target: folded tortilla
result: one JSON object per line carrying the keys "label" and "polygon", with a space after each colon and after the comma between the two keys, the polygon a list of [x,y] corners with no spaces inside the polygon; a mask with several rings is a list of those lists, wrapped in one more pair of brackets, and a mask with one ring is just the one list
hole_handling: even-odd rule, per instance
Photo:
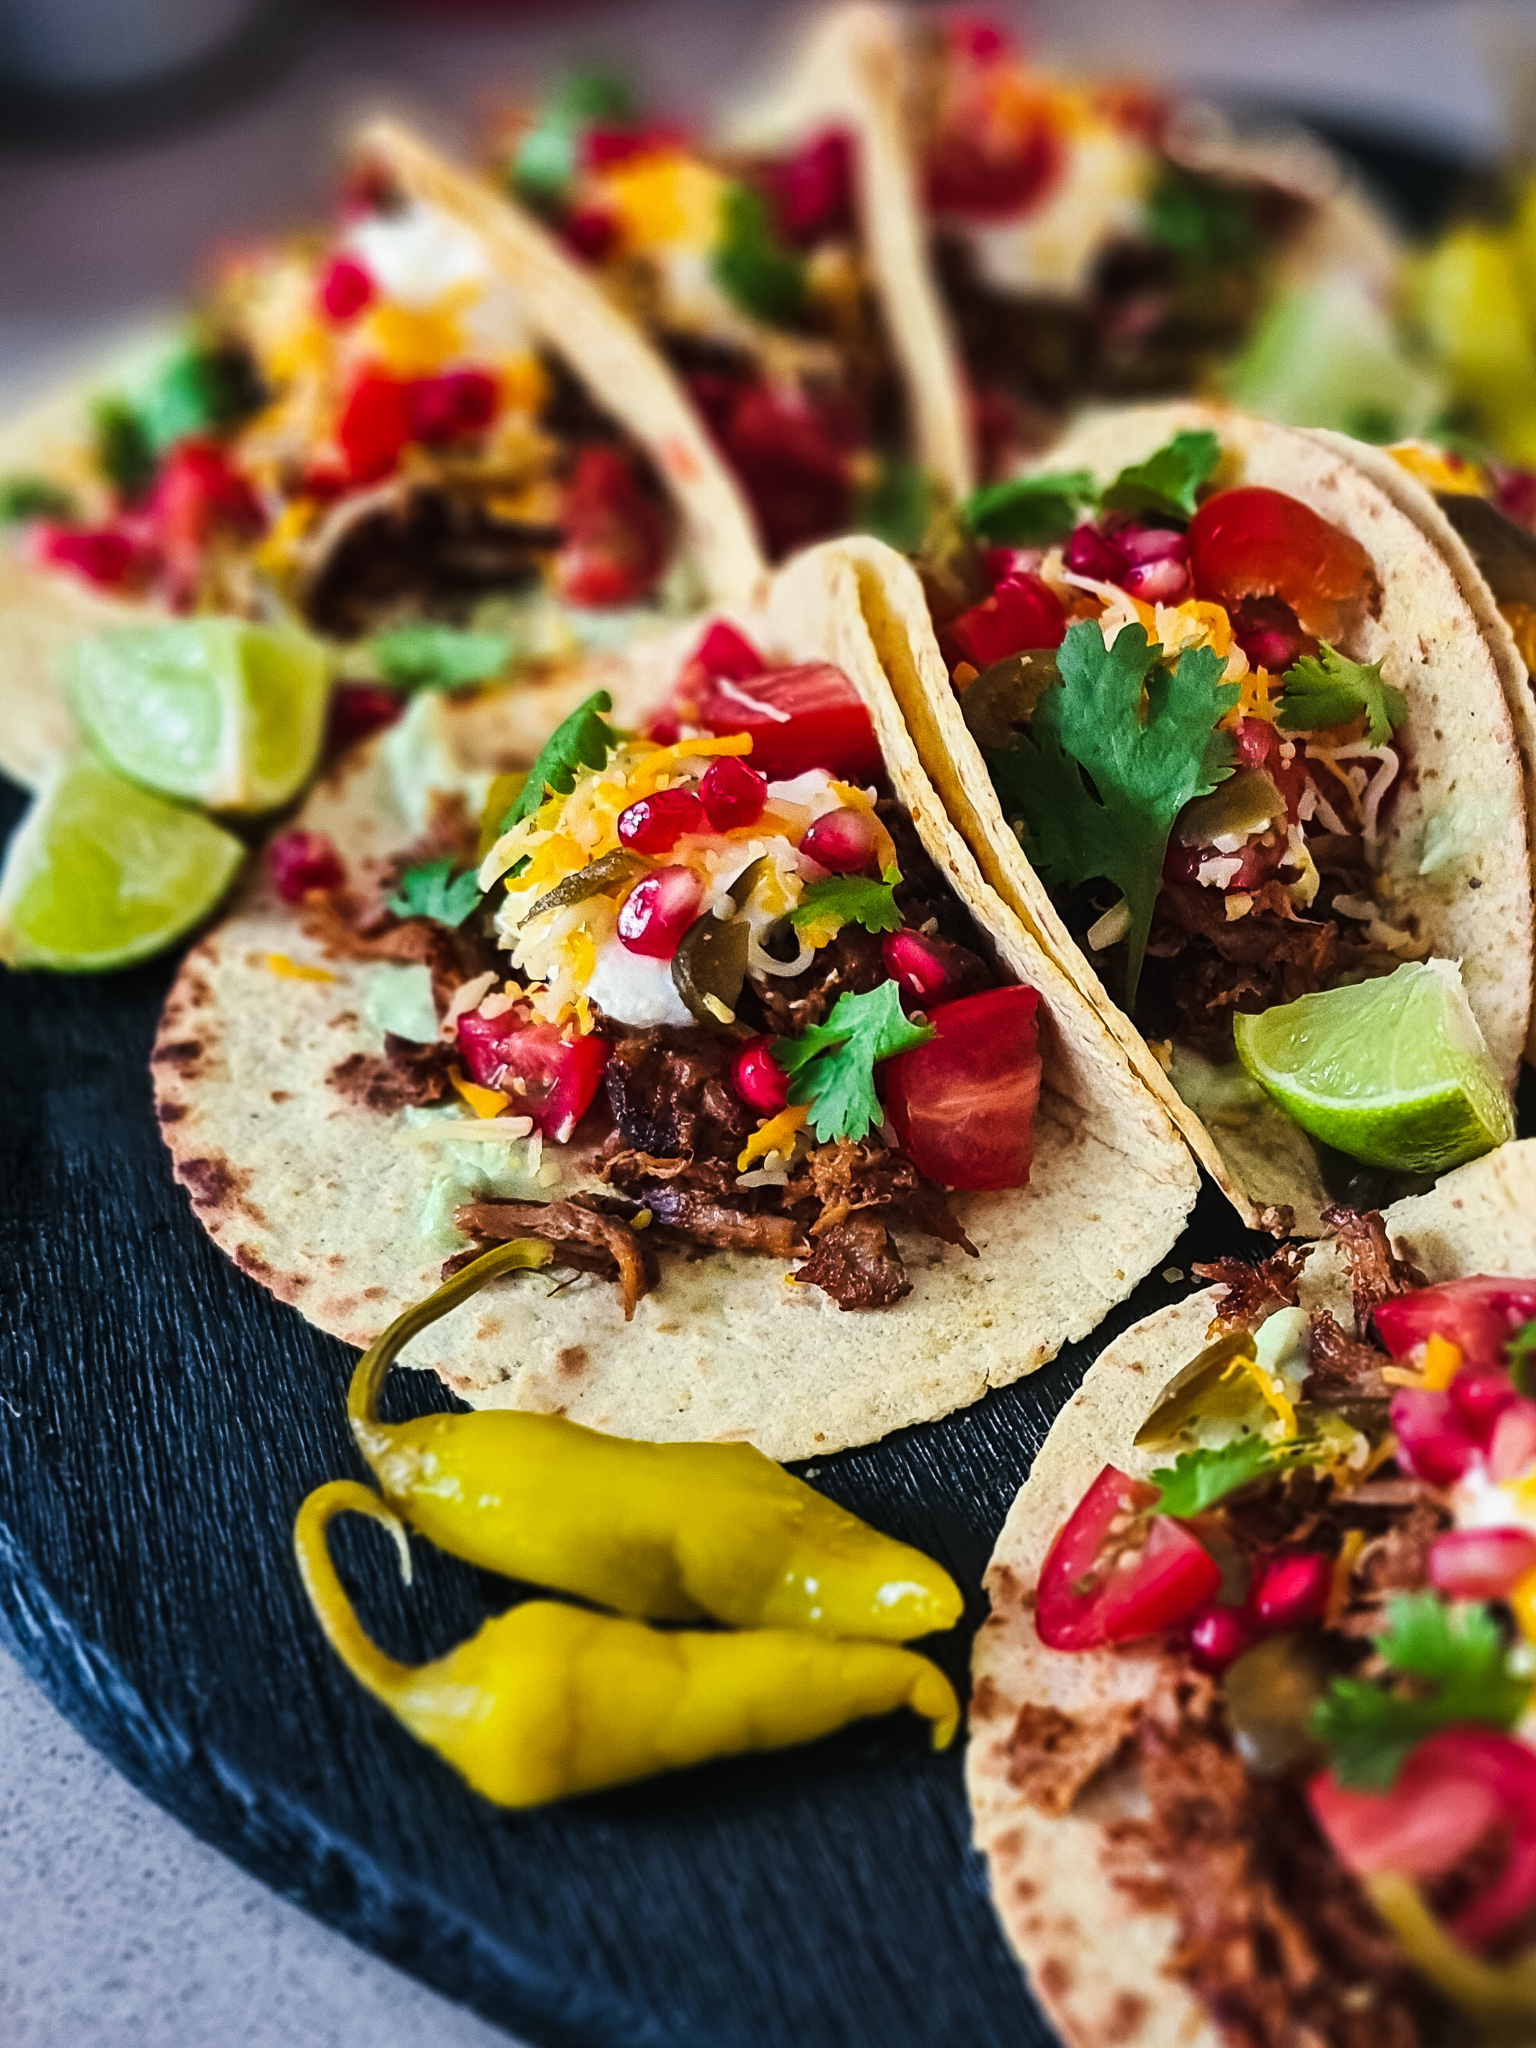
{"label": "folded tortilla", "polygon": [[[1136,1811],[1135,1769],[1106,1773],[1059,1815],[1047,1817],[1023,1793],[1051,1763],[1040,1743],[1052,1715],[1112,1719],[1116,1706],[1130,1714],[1152,1685],[1157,1645],[1068,1654],[1045,1649],[1033,1625],[1033,1590],[1050,1543],[1105,1462],[1138,1477],[1166,1459],[1167,1451],[1137,1450],[1133,1440],[1166,1383],[1203,1349],[1222,1289],[1213,1286],[1145,1318],[1106,1348],[1055,1422],[998,1538],[985,1581],[993,1610],[976,1638],[967,1779],[976,1843],[986,1857],[999,1918],[1039,1997],[1069,2048],[1219,2048],[1219,2031],[1176,1974],[1174,1918],[1137,1904],[1114,1882],[1105,1852],[1116,1820]],[[1428,1194],[1394,1204],[1384,1215],[1392,1239],[1434,1284],[1472,1273],[1528,1275],[1536,1268],[1536,1140],[1509,1144],[1443,1178]],[[1331,1310],[1348,1324],[1352,1290],[1337,1246],[1325,1242],[1307,1263],[1300,1290],[1303,1308]]]}
{"label": "folded tortilla", "polygon": [[[830,1452],[948,1412],[1046,1363],[1063,1344],[1085,1336],[1174,1243],[1196,1194],[1197,1174],[1170,1121],[1072,983],[985,883],[920,766],[857,604],[854,561],[834,542],[805,556],[775,579],[764,611],[747,621],[759,643],[781,660],[831,659],[852,678],[870,710],[894,790],[1003,971],[1040,991],[1044,1072],[1030,1181],[1023,1190],[955,1196],[953,1209],[982,1256],[901,1236],[914,1291],[890,1309],[843,1312],[817,1290],[786,1285],[784,1261],[729,1252],[661,1260],[661,1282],[626,1323],[610,1283],[533,1274],[496,1286],[414,1343],[405,1362],[432,1366],[471,1403],[564,1413],[595,1427],[644,1438],[747,1439],[781,1460]],[[152,1062],[160,1126],[199,1220],[241,1268],[320,1326],[360,1346],[435,1284],[443,1251],[422,1241],[420,1219],[439,1169],[429,1136],[345,1098],[326,1079],[348,1054],[379,1051],[382,1037],[363,1021],[369,969],[322,957],[258,872],[228,919],[190,954],[167,1002]],[[411,839],[375,747],[318,786],[298,822],[332,837],[353,872],[376,867]],[[607,673],[620,722],[636,723],[659,701],[656,674]],[[593,1142],[580,1134],[561,1154],[563,1194],[593,1183]],[[333,978],[295,980],[294,964]]]}
{"label": "folded tortilla", "polygon": [[[1254,421],[1191,401],[1093,415],[1051,452],[1050,471],[1088,470],[1102,484],[1185,429],[1211,427],[1222,439],[1224,482],[1266,485],[1293,495],[1361,543],[1375,563],[1382,590],[1381,612],[1349,654],[1367,660],[1387,655],[1387,676],[1408,698],[1404,736],[1414,772],[1404,778],[1381,836],[1378,871],[1395,919],[1409,923],[1433,955],[1460,961],[1466,994],[1506,1086],[1513,1086],[1530,1021],[1533,917],[1521,746],[1515,727],[1506,646],[1450,557],[1362,464],[1355,443]],[[989,883],[1083,991],[1205,1166],[1252,1227],[1273,1227],[1275,1209],[1291,1209],[1297,1229],[1315,1236],[1326,1195],[1310,1139],[1276,1109],[1242,1123],[1208,1122],[1178,1094],[1159,1060],[1105,989],[1091,960],[1072,937],[1009,825],[948,677],[916,573],[888,549],[862,540],[851,544],[867,621],[923,763]],[[1436,817],[1444,824],[1433,863],[1426,861],[1426,831]]]}

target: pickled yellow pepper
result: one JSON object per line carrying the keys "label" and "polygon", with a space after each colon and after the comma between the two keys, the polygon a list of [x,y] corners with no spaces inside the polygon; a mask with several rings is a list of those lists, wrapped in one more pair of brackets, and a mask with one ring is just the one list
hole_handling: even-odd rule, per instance
{"label": "pickled yellow pepper", "polygon": [[486,1569],[580,1596],[628,1615],[675,1621],[709,1618],[739,1627],[799,1629],[827,1636],[903,1641],[954,1625],[963,1599],[951,1576],[922,1553],[867,1526],[745,1443],[648,1443],[612,1437],[559,1416],[511,1410],[432,1416],[391,1424],[377,1416],[379,1391],[394,1359],[411,1338],[504,1270],[543,1263],[549,1252],[538,1240],[517,1240],[484,1254],[390,1326],[359,1360],[347,1406],[358,1444],[395,1514],[440,1548]]}
{"label": "pickled yellow pepper", "polygon": [[948,1679],[922,1656],[890,1644],[836,1642],[782,1628],[733,1633],[657,1630],[642,1622],[535,1599],[485,1622],[472,1638],[434,1662],[413,1668],[386,1657],[361,1628],[335,1572],[327,1544],[326,1526],[335,1514],[356,1510],[390,1528],[405,1555],[405,1528],[382,1499],[354,1481],[323,1485],[302,1503],[294,1541],[306,1590],[332,1646],[358,1680],[480,1793],[500,1806],[529,1807],[735,1753],[789,1746],[825,1735],[857,1719],[907,1706],[932,1724],[934,1747],[946,1747],[958,1725],[959,1705]]}

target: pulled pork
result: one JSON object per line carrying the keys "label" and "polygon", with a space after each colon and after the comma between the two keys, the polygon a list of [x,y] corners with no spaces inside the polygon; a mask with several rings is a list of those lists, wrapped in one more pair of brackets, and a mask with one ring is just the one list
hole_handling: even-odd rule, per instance
{"label": "pulled pork", "polygon": [[857,1216],[831,1227],[818,1241],[810,1259],[795,1274],[797,1284],[819,1286],[844,1309],[885,1307],[911,1292],[911,1282],[889,1232],[871,1217]]}
{"label": "pulled pork", "polygon": [[1366,1338],[1372,1313],[1380,1302],[1426,1287],[1426,1277],[1412,1262],[1394,1252],[1380,1212],[1373,1210],[1362,1213],[1339,1205],[1323,1209],[1322,1216],[1344,1256],[1351,1276],[1357,1337]]}
{"label": "pulled pork", "polygon": [[556,1265],[599,1273],[619,1280],[625,1320],[631,1320],[637,1303],[650,1288],[636,1235],[625,1222],[599,1211],[580,1195],[548,1204],[493,1200],[466,1203],[455,1214],[456,1227],[476,1241],[472,1250],[445,1263],[444,1278],[489,1246],[521,1237],[536,1237],[551,1245]]}
{"label": "pulled pork", "polygon": [[1216,1311],[1215,1322],[1224,1329],[1246,1328],[1272,1306],[1297,1306],[1300,1276],[1313,1247],[1304,1243],[1282,1245],[1257,1264],[1227,1255],[1209,1264],[1194,1264],[1192,1271],[1197,1278],[1223,1286],[1226,1291]]}

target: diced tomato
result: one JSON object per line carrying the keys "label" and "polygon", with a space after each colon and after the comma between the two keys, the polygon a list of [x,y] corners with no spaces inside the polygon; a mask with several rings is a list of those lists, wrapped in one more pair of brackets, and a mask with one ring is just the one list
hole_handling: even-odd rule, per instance
{"label": "diced tomato", "polygon": [[853,217],[852,149],[849,134],[839,127],[818,132],[790,156],[769,169],[767,176],[779,232],[790,244],[805,247],[823,236],[846,233],[851,229]]}
{"label": "diced tomato", "polygon": [[330,702],[326,744],[328,753],[339,752],[363,738],[396,722],[401,715],[405,700],[401,694],[375,685],[342,683],[333,688]]}
{"label": "diced tomato", "polygon": [[32,531],[30,546],[34,559],[42,566],[65,569],[98,588],[116,590],[140,585],[154,572],[154,557],[137,535],[116,524],[81,528],[42,520]]}
{"label": "diced tomato", "polygon": [[1022,216],[1043,201],[1059,178],[1067,157],[1062,141],[1043,103],[1037,116],[1029,118],[1011,108],[1006,111],[1012,118],[991,117],[984,106],[967,106],[966,113],[946,119],[924,165],[927,203],[932,210],[978,221],[999,221]]}
{"label": "diced tomato", "polygon": [[1313,1778],[1306,1791],[1315,1818],[1340,1860],[1357,1876],[1385,1872],[1430,1879],[1449,1875],[1472,1851],[1498,1834],[1506,1844],[1502,1860],[1449,1920],[1451,1931],[1468,1946],[1483,1948],[1536,1904],[1536,1752],[1524,1743],[1488,1728],[1461,1725],[1431,1735],[1411,1752],[1391,1789],[1383,1794],[1344,1790],[1327,1771]]}
{"label": "diced tomato", "polygon": [[561,595],[575,605],[606,609],[635,602],[649,593],[666,566],[669,546],[664,510],[644,488],[629,461],[617,449],[598,443],[582,448],[565,491],[560,521],[563,537],[557,568]]}
{"label": "diced tomato", "polygon": [[1434,1333],[1459,1346],[1464,1365],[1504,1365],[1506,1344],[1536,1313],[1536,1280],[1475,1275],[1381,1302],[1373,1313],[1377,1331],[1393,1358],[1401,1358]]}
{"label": "diced tomato", "polygon": [[598,171],[648,155],[673,153],[686,147],[686,137],[678,126],[651,122],[643,125],[594,125],[585,129],[580,139],[580,165],[583,170]]}
{"label": "diced tomato", "polygon": [[1038,996],[1034,989],[1015,984],[939,1005],[926,1014],[936,1036],[924,1044],[883,1063],[878,1071],[887,1111],[902,1150],[920,1170],[941,1185],[969,1190],[1013,1188],[1027,1184],[1032,1157],[1032,1123],[1042,1075],[1036,1019]]}
{"label": "diced tomato", "polygon": [[1340,608],[1362,597],[1376,579],[1371,557],[1359,543],[1294,497],[1266,487],[1246,486],[1215,494],[1197,509],[1188,531],[1189,556],[1198,597],[1232,609],[1244,598],[1280,596],[1308,633],[1328,637],[1340,630]]}
{"label": "diced tomato", "polygon": [[1216,1596],[1221,1574],[1214,1560],[1185,1528],[1167,1516],[1145,1517],[1158,1498],[1157,1488],[1106,1464],[1054,1540],[1042,1567],[1036,1591],[1035,1624],[1040,1640],[1052,1649],[1075,1652],[1156,1633],[1189,1619]]}
{"label": "diced tomato", "polygon": [[411,438],[431,445],[482,434],[495,417],[499,396],[496,378],[484,370],[460,369],[440,374],[416,378],[407,383],[404,393],[405,416]]}
{"label": "diced tomato", "polygon": [[406,409],[406,383],[382,371],[369,368],[360,373],[345,396],[334,434],[343,459],[347,479],[353,486],[379,481],[393,472],[411,435]]}
{"label": "diced tomato", "polygon": [[377,287],[371,273],[356,257],[342,253],[332,258],[323,271],[318,281],[316,296],[322,314],[337,325],[345,324],[358,316],[377,296]]}
{"label": "diced tomato", "polygon": [[1038,576],[1027,575],[1010,580],[949,623],[948,636],[978,670],[1015,653],[1059,647],[1067,629],[1064,609],[1055,594]]}
{"label": "diced tomato", "polygon": [[1536,1568],[1536,1535],[1514,1527],[1478,1529],[1452,1529],[1438,1536],[1431,1546],[1428,1559],[1428,1582],[1431,1587],[1453,1599],[1484,1601],[1505,1598],[1519,1579]]}
{"label": "diced tomato", "polygon": [[146,508],[147,518],[159,541],[166,581],[173,601],[189,599],[196,593],[207,543],[218,529],[249,537],[261,533],[266,523],[265,513],[249,482],[235,469],[226,451],[212,442],[187,438],[171,449],[162,463]]}
{"label": "diced tomato", "polygon": [[333,842],[327,834],[295,828],[275,835],[267,849],[267,865],[278,895],[286,904],[299,905],[310,890],[329,890],[339,888],[345,880],[344,868]]}
{"label": "diced tomato", "polygon": [[1398,1459],[1413,1475],[1435,1485],[1450,1485],[1463,1476],[1482,1455],[1484,1447],[1468,1428],[1447,1392],[1414,1388],[1399,1388],[1392,1397],[1389,1417],[1398,1441]]}
{"label": "diced tomato", "polygon": [[566,1143],[595,1097],[607,1062],[608,1043],[596,1034],[565,1036],[559,1027],[546,1023],[528,1023],[525,1012],[515,1009],[489,1020],[474,1011],[458,1018],[457,1041],[475,1083],[507,1092],[510,1114],[530,1116],[536,1128],[554,1142]]}
{"label": "diced tomato", "polygon": [[752,643],[728,621],[716,620],[707,627],[689,660],[698,664],[707,678],[744,682],[765,673],[768,665]]}
{"label": "diced tomato", "polygon": [[716,735],[747,733],[752,736],[751,765],[771,781],[790,779],[817,766],[848,782],[866,782],[882,771],[882,757],[869,714],[855,687],[840,670],[827,663],[809,663],[756,676],[741,686],[723,679],[698,706],[697,723]]}

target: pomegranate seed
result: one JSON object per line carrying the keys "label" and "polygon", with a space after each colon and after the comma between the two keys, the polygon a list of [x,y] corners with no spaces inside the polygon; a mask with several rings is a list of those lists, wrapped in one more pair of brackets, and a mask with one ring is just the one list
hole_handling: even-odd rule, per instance
{"label": "pomegranate seed", "polygon": [[348,480],[356,485],[379,481],[393,471],[410,436],[405,407],[405,385],[385,373],[369,369],[360,374],[344,400],[334,433],[345,464]]}
{"label": "pomegranate seed", "polygon": [[705,771],[698,786],[698,797],[710,825],[721,832],[753,826],[761,816],[766,802],[766,778],[749,767],[739,757],[721,756],[713,760]]}
{"label": "pomegranate seed", "polygon": [[485,431],[496,414],[498,393],[495,377],[480,370],[460,370],[413,380],[404,390],[404,414],[411,438],[430,445],[466,437]]}
{"label": "pomegranate seed", "polygon": [[670,958],[689,925],[695,920],[702,896],[702,885],[693,871],[679,864],[662,868],[643,878],[628,895],[619,913],[617,929],[620,940],[629,951],[650,958]]}
{"label": "pomegranate seed", "polygon": [[788,1080],[772,1056],[769,1039],[760,1037],[742,1048],[732,1068],[732,1084],[743,1101],[761,1116],[768,1117],[776,1114],[786,1106],[788,1098]]}
{"label": "pomegranate seed", "polygon": [[1488,1449],[1489,1473],[1495,1481],[1513,1480],[1524,1475],[1536,1460],[1536,1402],[1518,1396],[1498,1417]]}
{"label": "pomegranate seed", "polygon": [[1536,1537],[1524,1530],[1512,1528],[1450,1530],[1433,1540],[1428,1559],[1428,1581],[1432,1588],[1454,1598],[1483,1600],[1504,1598],[1523,1575],[1536,1568]]}
{"label": "pomegranate seed", "polygon": [[1130,524],[1115,530],[1114,544],[1130,566],[1143,566],[1162,560],[1187,561],[1187,539],[1183,534],[1168,528]]}
{"label": "pomegranate seed", "polygon": [[1271,596],[1244,599],[1232,608],[1230,615],[1234,638],[1254,669],[1262,668],[1274,675],[1284,674],[1304,652],[1305,640],[1294,612],[1283,599]]}
{"label": "pomegranate seed", "polygon": [[1453,1484],[1480,1458],[1482,1447],[1472,1438],[1447,1393],[1419,1388],[1400,1388],[1393,1394],[1388,1415],[1398,1442],[1398,1460],[1411,1475],[1437,1485]]}
{"label": "pomegranate seed", "polygon": [[1183,602],[1193,594],[1193,582],[1186,562],[1170,557],[1129,567],[1120,580],[1121,587],[1129,594],[1145,603],[1175,605]]}
{"label": "pomegranate seed", "polygon": [[1226,1606],[1210,1606],[1199,1612],[1188,1625],[1188,1638],[1191,1660],[1199,1669],[1218,1675],[1254,1644],[1254,1631],[1240,1609]]}
{"label": "pomegranate seed", "polygon": [[330,838],[324,834],[298,828],[277,834],[267,849],[268,868],[280,898],[290,905],[300,904],[309,890],[328,890],[340,887],[345,879],[342,862]]}
{"label": "pomegranate seed", "polygon": [[1064,551],[1064,564],[1069,571],[1101,581],[1117,583],[1128,567],[1128,559],[1110,538],[1101,534],[1092,525],[1084,524],[1074,530]]}
{"label": "pomegranate seed", "polygon": [[606,256],[618,238],[620,226],[617,216],[604,206],[585,202],[574,207],[561,224],[560,233],[562,241],[583,261],[596,262]]}
{"label": "pomegranate seed", "polygon": [[115,527],[69,527],[43,522],[34,530],[33,546],[37,560],[49,566],[67,568],[99,588],[118,588],[139,579],[152,567],[152,560],[130,535]]}
{"label": "pomegranate seed", "polygon": [[954,972],[954,963],[944,957],[950,950],[944,943],[907,929],[885,935],[882,944],[882,956],[887,973],[897,982],[904,993],[924,1004],[942,1000],[958,988],[961,977]]}
{"label": "pomegranate seed", "polygon": [[1042,550],[997,546],[984,550],[982,560],[983,572],[994,591],[1005,583],[1037,575],[1042,565],[1043,555]]}
{"label": "pomegranate seed", "polygon": [[1485,1446],[1491,1442],[1500,1415],[1519,1399],[1506,1371],[1494,1366],[1466,1366],[1456,1372],[1447,1390],[1453,1407],[1475,1439]]}
{"label": "pomegranate seed", "polygon": [[799,843],[799,851],[833,874],[854,874],[866,866],[872,858],[875,842],[875,821],[867,814],[849,807],[841,807],[823,814],[814,821]]}
{"label": "pomegranate seed", "polygon": [[332,691],[326,744],[330,751],[338,751],[395,722],[403,710],[404,700],[399,694],[374,685],[340,684]]}
{"label": "pomegranate seed", "polygon": [[703,830],[704,812],[698,796],[691,790],[675,788],[658,791],[627,806],[619,815],[616,828],[621,843],[632,851],[649,856],[669,852],[684,834]]}
{"label": "pomegranate seed", "polygon": [[841,129],[828,129],[816,135],[769,173],[779,234],[798,247],[807,247],[823,236],[846,232],[851,228],[853,180],[850,136]]}
{"label": "pomegranate seed", "polygon": [[333,258],[322,274],[317,289],[317,299],[323,314],[334,323],[344,324],[352,320],[372,302],[377,292],[375,281],[365,266],[353,256],[340,254]]}
{"label": "pomegranate seed", "polygon": [[1327,1606],[1333,1571],[1332,1560],[1319,1553],[1293,1553],[1276,1556],[1263,1568],[1250,1593],[1248,1611],[1250,1620],[1265,1631],[1291,1630],[1320,1619]]}

